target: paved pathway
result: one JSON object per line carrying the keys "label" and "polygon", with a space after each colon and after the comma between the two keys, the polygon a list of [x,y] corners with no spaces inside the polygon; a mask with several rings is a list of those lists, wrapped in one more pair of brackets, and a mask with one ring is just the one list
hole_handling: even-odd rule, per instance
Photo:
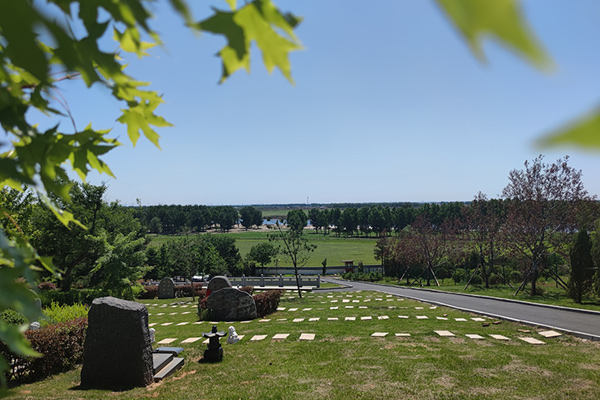
{"label": "paved pathway", "polygon": [[352,288],[344,290],[375,290],[385,293],[413,299],[498,318],[555,329],[574,334],[581,337],[600,341],[600,312],[585,312],[562,308],[551,307],[523,302],[509,301],[482,296],[474,296],[452,293],[382,285],[365,282],[349,282],[327,278],[322,280],[324,281],[341,284],[351,284]]}

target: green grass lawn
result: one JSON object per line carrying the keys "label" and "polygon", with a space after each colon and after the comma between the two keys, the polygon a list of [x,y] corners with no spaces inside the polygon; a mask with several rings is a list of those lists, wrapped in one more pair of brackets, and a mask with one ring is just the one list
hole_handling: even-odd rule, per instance
{"label": "green grass lawn", "polygon": [[[352,238],[336,237],[332,235],[326,236],[307,232],[305,236],[309,239],[310,243],[315,243],[317,247],[305,266],[320,267],[323,260],[327,258],[329,266],[339,266],[344,264],[340,261],[349,259],[354,260],[356,266],[360,260],[366,265],[375,264],[379,264],[374,257],[374,247],[376,243],[376,238]],[[269,242],[268,233],[251,230],[247,232],[223,234],[235,238],[236,244],[242,257],[246,255],[252,247],[260,243]],[[177,236],[153,235],[151,245],[159,245],[170,240],[178,240],[186,236]],[[292,266],[291,262],[286,260],[285,256],[280,256],[279,266]]]}
{"label": "green grass lawn", "polygon": [[[286,308],[268,317],[268,321],[218,323],[219,329],[226,330],[229,325],[235,326],[238,334],[246,336],[233,346],[223,341],[224,360],[216,365],[199,362],[206,346],[199,341],[191,344],[180,344],[185,338],[198,337],[210,330],[211,322],[194,325],[196,318],[194,304],[183,308],[173,300],[144,300],[150,314],[150,322],[155,324],[157,342],[166,338],[176,338],[172,345],[184,347],[185,367],[172,377],[152,386],[119,392],[96,390],[78,390],[80,369],[36,383],[17,387],[11,391],[16,399],[104,399],[108,398],[223,399],[453,399],[596,399],[600,397],[600,344],[568,336],[551,339],[540,337],[537,329],[508,322],[487,326],[471,319],[474,315],[372,292],[310,293],[299,300],[293,292],[287,292],[279,306]],[[518,337],[535,337],[547,344],[537,346],[522,342]],[[438,336],[434,330],[449,330],[457,336],[448,338]],[[270,340],[276,333],[289,333],[289,338],[279,342]],[[315,341],[299,341],[301,333],[315,333]],[[250,342],[253,335],[268,335],[264,341]],[[481,341],[467,338],[465,334],[478,334],[484,337]],[[505,335],[510,341],[492,339],[490,334]],[[388,332],[385,338],[370,337],[375,332]],[[408,333],[411,337],[396,337],[394,333]],[[357,317],[356,321],[345,321],[345,317]],[[373,320],[360,320],[369,315]],[[297,318],[303,318],[302,322],[292,322]],[[531,333],[519,332],[527,328]],[[390,319],[377,319],[386,315]],[[425,315],[429,319],[416,319]],[[460,322],[454,318],[466,318]]]}
{"label": "green grass lawn", "polygon": [[[518,284],[512,288],[507,285],[500,285],[494,286],[488,289],[482,286],[477,286],[471,285],[465,290],[465,284],[454,284],[450,278],[440,282],[440,287],[433,285],[428,287],[424,286],[427,289],[469,294],[482,295],[524,301],[553,305],[566,307],[577,308],[600,311],[600,299],[584,299],[581,304],[574,302],[568,295],[565,290],[559,287],[557,288],[553,280],[538,280],[538,287],[545,292],[541,295],[531,296],[528,291],[529,287],[515,296],[514,294],[518,286]],[[396,280],[391,280],[377,282],[388,284],[396,284]],[[406,287],[406,280],[403,280],[401,285]],[[419,287],[418,284],[412,287]]]}

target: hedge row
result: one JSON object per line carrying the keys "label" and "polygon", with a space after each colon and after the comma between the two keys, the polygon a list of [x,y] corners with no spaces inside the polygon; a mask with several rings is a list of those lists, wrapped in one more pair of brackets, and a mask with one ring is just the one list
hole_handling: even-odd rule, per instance
{"label": "hedge row", "polygon": [[[158,295],[159,289],[158,285],[147,285],[142,287],[145,288],[139,296],[140,299],[155,299]],[[174,286],[175,297],[179,298],[182,297],[192,297],[192,284],[176,286]],[[202,283],[194,283],[193,288],[195,296],[200,296],[203,291],[205,291]]]}
{"label": "hedge row", "polygon": [[283,290],[267,290],[253,296],[257,310],[257,315],[262,318],[277,311],[279,305],[280,299],[283,293]]}
{"label": "hedge row", "polygon": [[10,364],[9,371],[5,374],[7,379],[22,383],[40,380],[55,374],[67,371],[82,363],[86,328],[88,323],[87,318],[83,317],[68,322],[52,325],[39,329],[26,331],[25,336],[30,341],[32,349],[44,355],[37,358],[23,357],[13,354],[4,343],[0,341],[0,352]]}

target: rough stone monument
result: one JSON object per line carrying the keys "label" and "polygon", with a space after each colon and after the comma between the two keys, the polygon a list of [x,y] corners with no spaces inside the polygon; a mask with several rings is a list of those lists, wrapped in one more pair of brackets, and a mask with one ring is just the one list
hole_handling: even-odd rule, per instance
{"label": "rough stone monument", "polygon": [[164,278],[159,282],[158,295],[158,299],[166,299],[175,298],[174,283],[173,279],[171,278]]}
{"label": "rough stone monument", "polygon": [[230,287],[226,287],[212,293],[207,300],[207,308],[211,313],[211,318],[215,321],[226,321],[251,320],[257,318],[257,311],[254,299],[249,293]]}
{"label": "rough stone monument", "polygon": [[212,278],[208,284],[207,290],[207,294],[209,297],[212,293],[224,288],[231,288],[232,286],[229,280],[226,276],[216,276]]}
{"label": "rough stone monument", "polygon": [[102,297],[94,300],[88,314],[88,325],[84,347],[84,359],[81,374],[81,387],[112,389],[140,386],[147,386],[153,382],[153,360],[150,334],[148,327],[148,313],[146,308],[141,304],[112,297]]}

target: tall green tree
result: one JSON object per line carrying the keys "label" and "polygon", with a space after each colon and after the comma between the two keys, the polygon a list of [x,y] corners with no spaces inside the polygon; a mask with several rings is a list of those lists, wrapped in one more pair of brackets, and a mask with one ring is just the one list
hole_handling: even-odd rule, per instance
{"label": "tall green tree", "polygon": [[571,269],[569,285],[569,292],[572,299],[577,303],[581,303],[583,295],[591,288],[592,280],[594,274],[593,269],[594,265],[592,257],[592,242],[588,234],[587,230],[580,230],[577,235],[575,240],[570,250],[570,261]]}
{"label": "tall green tree", "polygon": [[264,271],[264,266],[272,262],[275,256],[276,257],[278,253],[278,249],[271,243],[259,243],[251,248],[248,254],[248,258],[253,261],[261,265],[261,273],[265,272]]}
{"label": "tall green tree", "polygon": [[288,228],[291,230],[301,233],[307,225],[307,216],[305,212],[300,209],[292,210],[288,212],[286,219]]}

